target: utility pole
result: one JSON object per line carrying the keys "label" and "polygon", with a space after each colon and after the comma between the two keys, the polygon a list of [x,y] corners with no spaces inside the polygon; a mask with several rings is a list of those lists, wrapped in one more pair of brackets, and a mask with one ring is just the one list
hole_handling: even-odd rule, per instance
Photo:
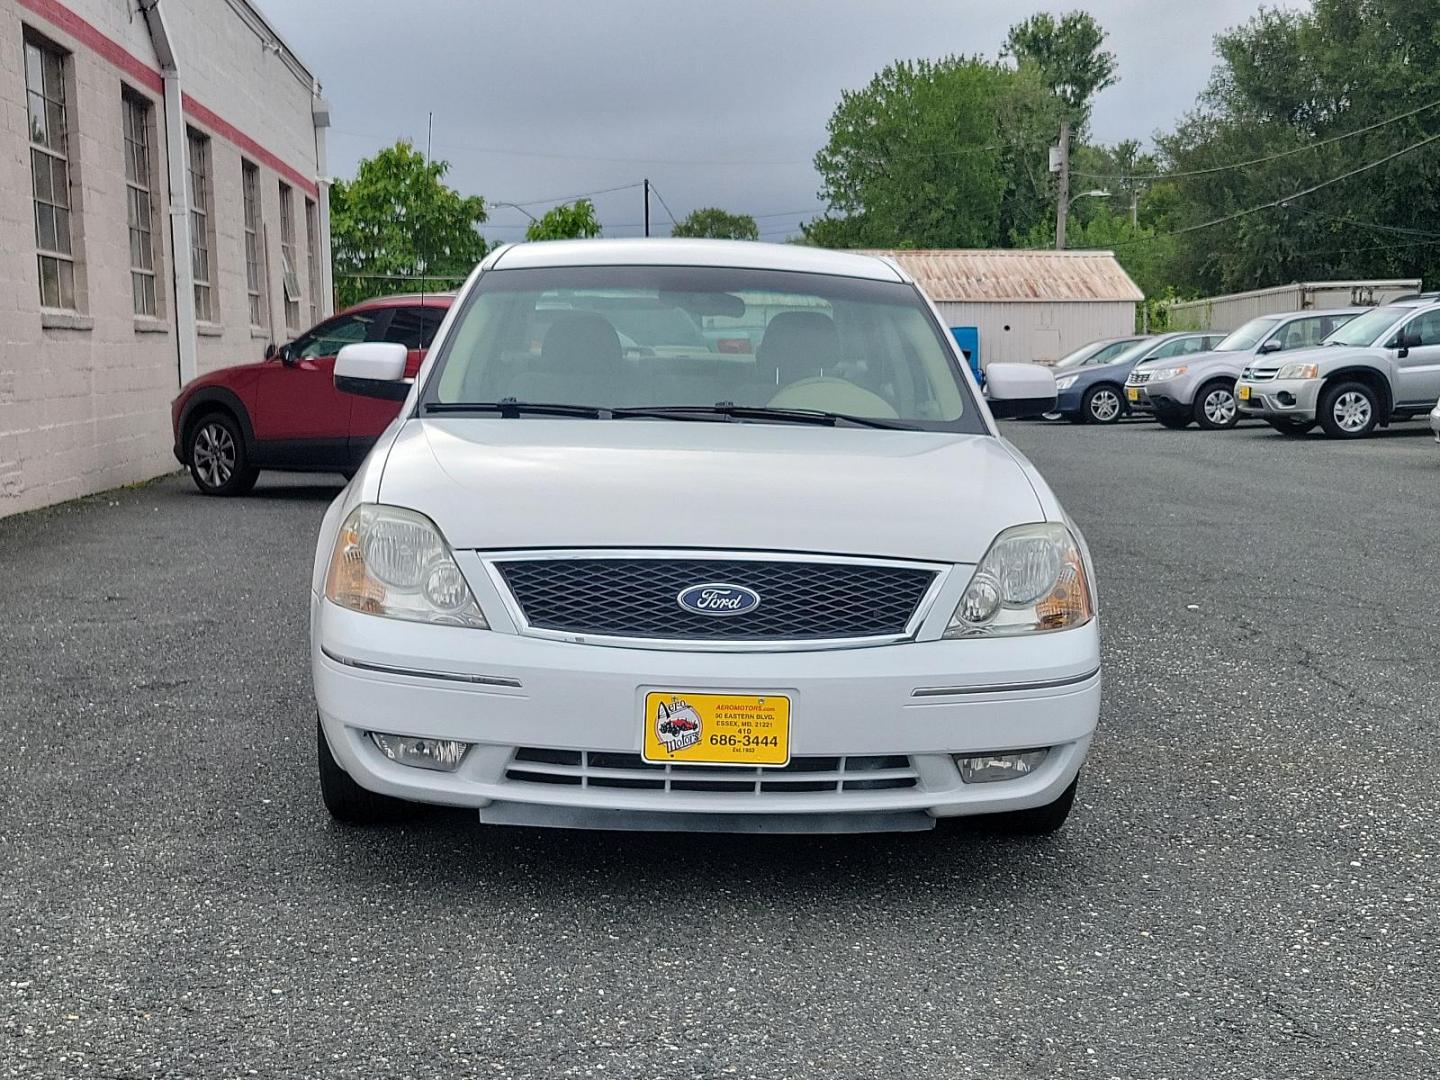
{"label": "utility pole", "polygon": [[1139,193],[1138,184],[1132,181],[1131,202],[1131,218],[1132,230],[1138,230],[1138,205]]}
{"label": "utility pole", "polygon": [[1057,193],[1056,250],[1065,250],[1067,222],[1070,205],[1070,184],[1069,167],[1071,122],[1067,116],[1061,123],[1058,151],[1053,160],[1052,171],[1058,172]]}
{"label": "utility pole", "polygon": [[647,177],[643,181],[644,191],[644,237],[650,237],[650,183]]}

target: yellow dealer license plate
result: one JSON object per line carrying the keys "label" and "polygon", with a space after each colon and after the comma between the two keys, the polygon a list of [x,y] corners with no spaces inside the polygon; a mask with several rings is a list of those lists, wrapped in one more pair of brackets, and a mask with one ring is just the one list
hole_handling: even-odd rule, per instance
{"label": "yellow dealer license plate", "polygon": [[1237,396],[1239,401],[1249,400],[1251,394],[1251,389],[1249,386],[1241,384],[1238,388]]}
{"label": "yellow dealer license plate", "polygon": [[1140,393],[1139,388],[1129,387],[1126,388],[1127,400],[1134,402],[1138,402],[1140,398]]}
{"label": "yellow dealer license plate", "polygon": [[789,760],[790,699],[786,696],[663,691],[646,693],[642,758],[647,762],[729,766],[784,766]]}

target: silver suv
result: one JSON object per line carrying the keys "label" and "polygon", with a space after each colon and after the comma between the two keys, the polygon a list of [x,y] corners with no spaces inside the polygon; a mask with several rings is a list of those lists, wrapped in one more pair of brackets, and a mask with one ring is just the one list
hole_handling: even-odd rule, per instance
{"label": "silver suv", "polygon": [[1237,383],[1236,398],[1241,415],[1262,417],[1278,431],[1288,435],[1304,434],[1319,424],[1330,438],[1356,438],[1366,436],[1378,425],[1429,413],[1440,394],[1440,304],[1432,297],[1420,297],[1369,310],[1342,326],[1319,347],[1299,351],[1281,358],[1256,357]]}
{"label": "silver suv", "polygon": [[1232,428],[1240,419],[1235,395],[1237,379],[1257,357],[1316,346],[1338,328],[1365,310],[1360,308],[1330,310],[1271,314],[1257,317],[1230,333],[1212,351],[1191,356],[1172,364],[1155,362],[1138,365],[1127,378],[1125,391],[1129,408],[1138,413],[1153,413],[1162,425],[1176,429],[1186,428],[1192,421],[1207,430]]}

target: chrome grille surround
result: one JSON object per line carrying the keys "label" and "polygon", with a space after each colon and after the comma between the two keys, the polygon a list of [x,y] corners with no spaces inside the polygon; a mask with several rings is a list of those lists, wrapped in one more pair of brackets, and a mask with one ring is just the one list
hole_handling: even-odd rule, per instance
{"label": "chrome grille surround", "polygon": [[1274,368],[1266,369],[1246,368],[1242,373],[1241,379],[1245,381],[1261,382],[1274,380],[1277,376],[1279,368]]}
{"label": "chrome grille surround", "polygon": [[[945,564],[905,560],[770,552],[709,551],[688,549],[571,549],[480,553],[484,567],[521,635],[573,642],[624,647],[727,651],[773,651],[873,646],[913,639],[932,607],[951,567]],[[719,581],[757,590],[762,602],[751,614],[720,618],[688,613],[677,604],[677,595],[684,587]],[[627,621],[588,619],[584,607],[567,609],[544,594],[577,587],[614,588],[603,576],[610,570],[646,589],[647,596],[619,595]],[[869,589],[860,604],[875,606],[876,612],[846,610],[844,589]]]}
{"label": "chrome grille surround", "polygon": [[626,789],[740,796],[830,793],[837,795],[869,791],[913,789],[919,785],[919,774],[910,758],[904,755],[831,756],[798,756],[782,767],[743,767],[645,763],[638,754],[628,753],[518,747],[505,771],[506,782],[582,788]]}

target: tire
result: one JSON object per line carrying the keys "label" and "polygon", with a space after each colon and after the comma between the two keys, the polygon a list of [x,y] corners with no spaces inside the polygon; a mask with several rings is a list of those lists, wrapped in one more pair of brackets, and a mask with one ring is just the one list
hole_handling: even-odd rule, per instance
{"label": "tire", "polygon": [[1379,419],[1379,397],[1372,388],[1358,381],[1344,381],[1326,388],[1321,394],[1318,409],[1319,422],[1328,437],[1340,439],[1353,439],[1366,437],[1373,431]]}
{"label": "tire", "polygon": [[1218,380],[1203,385],[1196,394],[1193,407],[1194,418],[1201,430],[1227,430],[1235,427],[1239,419],[1238,407],[1235,396],[1235,384],[1229,381]]}
{"label": "tire", "polygon": [[1185,415],[1169,414],[1157,414],[1157,420],[1163,427],[1174,430],[1182,430],[1188,428],[1193,419]]}
{"label": "tire", "polygon": [[997,834],[1011,836],[1046,836],[1054,834],[1063,826],[1072,809],[1078,787],[1078,775],[1056,800],[1047,805],[1001,814],[987,815],[974,819],[977,826],[983,830]]}
{"label": "tire", "polygon": [[1082,400],[1081,413],[1083,423],[1108,424],[1117,423],[1126,410],[1119,388],[1111,384],[1102,383],[1092,387],[1086,392]]}
{"label": "tire", "polygon": [[357,825],[385,824],[406,819],[414,815],[417,805],[372,792],[360,786],[341,768],[332,755],[322,727],[317,717],[316,729],[319,783],[322,799],[332,818],[343,823]]}
{"label": "tire", "polygon": [[242,432],[238,423],[229,413],[210,412],[192,421],[186,436],[185,452],[192,478],[202,494],[213,496],[235,496],[245,494],[253,488],[258,477],[258,470],[250,466]]}
{"label": "tire", "polygon": [[1279,434],[1289,437],[1300,437],[1306,435],[1317,426],[1318,420],[1301,420],[1282,418],[1266,418],[1266,422]]}

